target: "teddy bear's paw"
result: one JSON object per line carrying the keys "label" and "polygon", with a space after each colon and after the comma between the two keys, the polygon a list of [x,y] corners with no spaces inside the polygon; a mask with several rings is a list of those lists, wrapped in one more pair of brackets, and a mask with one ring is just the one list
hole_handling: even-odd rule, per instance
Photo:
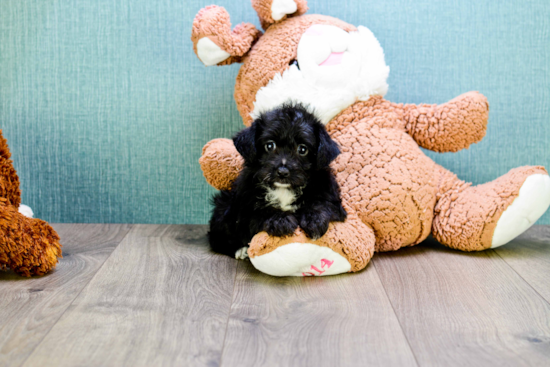
{"label": "teddy bear's paw", "polygon": [[205,66],[212,66],[217,64],[227,59],[231,56],[228,52],[224,51],[209,38],[205,37],[200,39],[197,43],[197,52],[199,59],[203,62]]}
{"label": "teddy bear's paw", "polygon": [[20,213],[29,218],[33,218],[34,213],[33,213],[32,209],[29,206],[22,204],[21,203],[18,209],[19,213]]}
{"label": "teddy bear's paw", "polygon": [[550,177],[546,174],[533,174],[526,179],[519,191],[519,195],[503,213],[498,221],[493,235],[491,248],[495,248],[503,245],[511,241],[529,228],[543,215],[550,205]]}
{"label": "teddy bear's paw", "polygon": [[248,258],[248,246],[245,246],[236,251],[235,255],[235,259],[240,260],[244,260]]}
{"label": "teddy bear's paw", "polygon": [[256,269],[264,273],[274,276],[319,276],[332,275],[349,272],[351,269],[351,264],[341,255],[327,247],[320,246],[310,243],[290,243],[277,248],[270,252],[254,257],[250,257],[250,260]]}

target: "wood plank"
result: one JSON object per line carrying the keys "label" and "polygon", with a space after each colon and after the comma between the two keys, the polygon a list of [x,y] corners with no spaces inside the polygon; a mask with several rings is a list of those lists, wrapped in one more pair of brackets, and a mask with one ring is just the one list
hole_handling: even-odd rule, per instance
{"label": "wood plank", "polygon": [[206,241],[206,226],[173,225],[137,225],[120,244],[104,265],[26,362],[25,366],[72,366],[91,365],[102,366],[219,365],[223,339],[231,302],[237,262],[229,257],[210,253]]}
{"label": "wood plank", "polygon": [[416,363],[379,279],[375,268],[371,266],[359,273],[327,277],[295,278],[276,278],[260,273],[248,262],[240,262],[238,269],[234,297],[222,359],[222,366],[379,366],[416,366]]}
{"label": "wood plank", "polygon": [[53,226],[60,236],[63,247],[63,257],[53,272],[45,276],[32,278],[23,278],[9,271],[0,271],[0,366],[18,366],[27,358],[94,275],[130,229],[130,225],[54,224]]}
{"label": "wood plank", "polygon": [[550,365],[550,305],[540,296],[492,250],[473,253],[467,253],[451,250],[429,240],[423,244],[393,253],[376,254],[374,264],[417,360],[420,365],[449,366],[537,366]]}
{"label": "wood plank", "polygon": [[495,249],[496,253],[501,257],[550,304],[550,226],[541,226],[533,227],[510,243]]}

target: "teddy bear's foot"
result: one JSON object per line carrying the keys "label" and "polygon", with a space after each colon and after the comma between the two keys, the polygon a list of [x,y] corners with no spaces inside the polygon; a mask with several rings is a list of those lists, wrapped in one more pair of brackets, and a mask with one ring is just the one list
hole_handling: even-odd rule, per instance
{"label": "teddy bear's foot", "polygon": [[527,166],[514,169],[493,181],[478,186],[474,186],[457,179],[455,175],[447,171],[442,175],[440,197],[435,208],[435,215],[432,226],[432,233],[438,241],[449,247],[465,251],[477,251],[500,246],[510,241],[529,228],[537,219],[541,217],[550,205],[550,178],[544,167],[532,166]]}
{"label": "teddy bear's foot", "polygon": [[322,247],[313,243],[295,242],[291,242],[276,249],[266,254],[250,259],[255,268],[264,273],[274,276],[319,276],[332,275],[349,272],[351,269],[351,264],[341,255],[326,247]]}
{"label": "teddy bear's foot", "polygon": [[27,277],[37,275],[42,275],[47,273],[55,267],[61,254],[61,246],[59,242],[59,237],[53,228],[47,223],[39,219],[28,218],[19,212],[17,208],[9,205],[5,205],[5,199],[0,198],[0,232],[4,234],[0,241],[0,265],[9,268],[19,275]]}
{"label": "teddy bear's foot", "polygon": [[55,268],[58,262],[58,258],[62,257],[61,246],[59,243],[59,237],[53,228],[47,223],[38,219],[24,218],[28,220],[21,229],[26,232],[20,235],[9,240],[7,245],[13,249],[17,248],[18,252],[12,252],[7,254],[9,259],[6,265],[19,275],[27,277],[46,274]]}
{"label": "teddy bear's foot", "polygon": [[275,276],[322,276],[359,271],[367,265],[374,251],[375,238],[372,229],[364,224],[356,217],[349,217],[345,222],[331,223],[327,232],[323,237],[315,241],[308,238],[300,228],[293,236],[285,238],[271,237],[264,232],[257,234],[251,242],[248,252],[252,264],[259,270],[267,274]]}
{"label": "teddy bear's foot", "polygon": [[503,213],[498,221],[493,235],[491,248],[495,248],[503,245],[511,241],[532,226],[546,211],[550,205],[550,176],[543,174],[535,174],[528,177],[520,188],[518,197],[514,199],[512,203]]}

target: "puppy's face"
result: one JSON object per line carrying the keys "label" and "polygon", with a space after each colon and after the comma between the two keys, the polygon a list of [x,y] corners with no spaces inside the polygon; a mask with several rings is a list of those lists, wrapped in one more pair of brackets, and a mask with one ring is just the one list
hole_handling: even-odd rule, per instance
{"label": "puppy's face", "polygon": [[234,143],[240,154],[244,157],[247,167],[255,171],[255,177],[258,184],[268,188],[289,188],[298,189],[306,186],[312,173],[316,170],[328,168],[329,163],[340,153],[337,145],[330,137],[321,123],[301,105],[286,105],[261,115],[250,127],[235,136]]}

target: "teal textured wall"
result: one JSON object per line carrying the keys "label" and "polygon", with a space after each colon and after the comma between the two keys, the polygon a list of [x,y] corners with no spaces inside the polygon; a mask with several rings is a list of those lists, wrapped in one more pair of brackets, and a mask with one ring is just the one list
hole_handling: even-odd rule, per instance
{"label": "teal textured wall", "polygon": [[[234,24],[245,20],[260,26],[248,0],[1,0],[0,5],[0,127],[8,141],[22,182],[23,200],[44,220],[62,222],[206,223],[209,215],[209,198],[214,191],[205,182],[197,162],[203,145],[212,138],[229,137],[242,126],[232,95],[238,66],[204,68],[195,56],[189,39],[193,17],[200,8],[214,2],[227,8]],[[510,0],[505,2],[489,0],[417,1],[309,0],[310,12],[331,15],[357,25],[364,24],[375,33],[385,50],[390,71],[388,99],[397,102],[422,103],[442,103],[468,90],[478,90],[488,97],[491,107],[487,137],[480,143],[456,154],[428,154],[464,179],[479,183],[491,180],[517,166],[529,164],[550,165],[550,0]],[[548,212],[539,223],[550,223]]]}

